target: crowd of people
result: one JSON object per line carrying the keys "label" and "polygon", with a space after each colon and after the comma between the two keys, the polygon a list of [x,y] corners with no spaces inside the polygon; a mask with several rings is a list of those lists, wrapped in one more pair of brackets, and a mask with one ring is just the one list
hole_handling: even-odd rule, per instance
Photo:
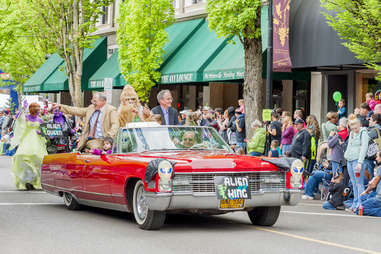
{"label": "crowd of people", "polygon": [[[346,209],[357,214],[381,216],[381,168],[377,166],[381,161],[381,102],[374,99],[372,94],[366,94],[366,101],[349,116],[343,99],[339,102],[337,111],[327,113],[325,122],[320,125],[316,117],[312,115],[305,117],[302,108],[292,113],[278,108],[271,112],[271,121],[263,122],[258,119],[249,124],[245,124],[245,108],[243,100],[238,100],[238,107],[218,108],[214,109],[205,106],[196,111],[184,110],[179,113],[172,105],[172,96],[169,90],[161,90],[157,96],[158,105],[151,110],[141,105],[135,90],[130,86],[125,86],[122,93],[120,105],[118,109],[108,104],[105,94],[99,92],[94,94],[91,105],[85,108],[73,107],[54,103],[41,109],[37,103],[26,105],[16,114],[12,115],[7,112],[0,112],[1,141],[3,153],[14,155],[12,171],[15,177],[15,186],[21,190],[41,189],[39,171],[44,155],[48,153],[67,152],[76,150],[99,155],[112,153],[113,140],[119,127],[131,122],[144,121],[155,121],[163,125],[195,125],[215,128],[236,153],[257,156],[279,157],[283,156],[296,158],[304,161],[304,199],[314,199],[318,193],[327,200],[322,206],[326,209]],[[47,123],[52,123],[47,128],[60,128],[61,135],[52,138],[43,131]],[[246,128],[251,128],[253,134],[250,138],[246,138]],[[35,144],[32,149],[31,143]]]}
{"label": "crowd of people", "polygon": [[[327,112],[326,121],[320,125],[315,115],[304,116],[303,110],[299,109],[292,114],[279,108],[272,111],[270,122],[262,122],[258,119],[254,120],[248,127],[245,123],[245,112],[243,99],[238,102],[238,108],[230,107],[224,111],[220,108],[212,109],[204,106],[199,112],[184,111],[180,112],[179,123],[213,127],[217,130],[229,145],[239,154],[247,154],[253,156],[260,156],[279,157],[283,156],[297,158],[304,162],[304,176],[305,182],[303,199],[310,199],[319,198],[324,200],[323,209],[342,209],[362,215],[381,216],[381,167],[377,166],[381,163],[381,101],[375,100],[373,94],[367,93],[365,102],[348,115],[344,99],[339,100],[337,112]],[[251,138],[246,138],[246,128],[252,128],[253,134]]]}

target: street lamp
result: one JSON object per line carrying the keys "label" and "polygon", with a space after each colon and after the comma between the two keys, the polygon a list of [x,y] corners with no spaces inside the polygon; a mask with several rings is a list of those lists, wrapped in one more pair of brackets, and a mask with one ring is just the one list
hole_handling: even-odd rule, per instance
{"label": "street lamp", "polygon": [[268,38],[267,53],[266,84],[266,103],[265,105],[266,109],[270,109],[271,105],[272,93],[272,85],[273,55],[272,57],[273,51],[273,0],[262,0],[262,5],[268,5]]}

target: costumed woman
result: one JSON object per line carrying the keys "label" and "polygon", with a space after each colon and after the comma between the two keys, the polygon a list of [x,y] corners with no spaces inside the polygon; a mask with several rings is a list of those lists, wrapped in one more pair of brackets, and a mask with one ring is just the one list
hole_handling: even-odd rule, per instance
{"label": "costumed woman", "polygon": [[120,98],[121,103],[118,110],[119,118],[119,123],[121,127],[125,126],[127,123],[144,121],[151,121],[151,111],[147,108],[142,106],[139,100],[139,98],[134,88],[130,85],[126,85],[123,89]]}
{"label": "costumed woman", "polygon": [[24,101],[24,107],[17,119],[15,125],[14,136],[11,142],[11,147],[15,147],[18,146],[17,150],[13,158],[13,165],[11,170],[14,176],[15,185],[18,190],[26,190],[41,189],[40,170],[43,158],[47,154],[45,140],[41,135],[40,128],[40,124],[42,124],[42,120],[39,116],[40,110],[40,105],[36,103],[31,103],[29,106],[29,114],[25,115],[25,110],[27,109],[27,105]]}

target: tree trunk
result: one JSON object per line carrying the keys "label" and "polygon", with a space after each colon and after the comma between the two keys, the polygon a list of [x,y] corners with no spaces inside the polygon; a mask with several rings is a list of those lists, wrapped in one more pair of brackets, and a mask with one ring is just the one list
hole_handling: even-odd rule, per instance
{"label": "tree trunk", "polygon": [[245,109],[246,137],[250,138],[252,136],[253,132],[251,128],[251,124],[255,119],[262,120],[262,109],[264,108],[264,104],[265,90],[263,89],[262,68],[262,52],[261,39],[252,39],[244,38],[245,63],[244,84],[243,99],[244,97]]}

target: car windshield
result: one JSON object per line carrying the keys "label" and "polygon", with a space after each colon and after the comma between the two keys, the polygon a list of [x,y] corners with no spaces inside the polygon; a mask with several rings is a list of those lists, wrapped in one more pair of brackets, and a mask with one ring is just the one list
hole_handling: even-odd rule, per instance
{"label": "car windshield", "polygon": [[123,153],[130,152],[154,151],[163,150],[224,150],[228,152],[233,152],[230,148],[219,135],[215,129],[204,127],[175,127],[157,126],[159,127],[136,128],[122,129],[120,135],[121,136],[118,141],[118,150]]}

